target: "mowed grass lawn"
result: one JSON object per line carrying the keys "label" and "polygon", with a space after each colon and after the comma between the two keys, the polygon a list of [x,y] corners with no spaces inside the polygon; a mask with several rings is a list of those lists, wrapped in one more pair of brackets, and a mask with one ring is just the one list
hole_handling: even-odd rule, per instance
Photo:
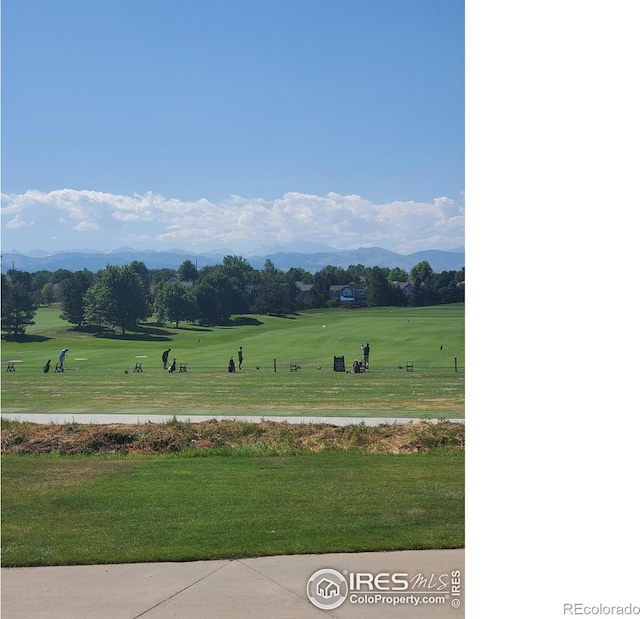
{"label": "mowed grass lawn", "polygon": [[[235,316],[230,325],[208,328],[186,325],[176,328],[148,323],[135,332],[122,335],[105,331],[79,330],[59,318],[60,307],[41,307],[24,340],[2,342],[2,365],[13,360],[16,372],[3,372],[2,403],[4,412],[29,413],[125,413],[156,414],[305,415],[374,416],[461,418],[464,414],[464,304],[419,308],[367,308],[356,310],[330,309],[305,311],[287,318],[257,315]],[[361,354],[361,344],[371,343],[370,371],[363,374],[333,372],[333,356],[344,356],[347,370]],[[163,370],[160,357],[165,348],[171,348],[170,358],[187,365],[187,372],[170,374]],[[42,367],[49,358],[55,366],[60,348],[69,348],[65,373],[43,373]],[[232,355],[237,362],[237,347],[243,346],[245,360],[242,370],[229,375],[226,363]],[[136,363],[141,363],[143,372],[133,372]],[[406,372],[407,363],[413,364],[413,372]],[[291,364],[300,369],[291,373]]]}
{"label": "mowed grass lawn", "polygon": [[464,451],[437,451],[407,455],[379,455],[330,452],[283,457],[232,456],[115,458],[34,456],[2,456],[2,566],[21,566],[195,560],[288,554],[464,547]]}

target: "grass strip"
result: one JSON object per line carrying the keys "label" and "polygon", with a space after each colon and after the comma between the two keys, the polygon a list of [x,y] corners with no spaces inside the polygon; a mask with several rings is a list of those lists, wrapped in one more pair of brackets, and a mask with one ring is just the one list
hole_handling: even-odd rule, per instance
{"label": "grass strip", "polygon": [[246,455],[213,455],[206,451],[169,455],[127,457],[109,456],[20,456],[7,454],[2,456],[2,566],[24,566],[197,560],[291,554],[464,547],[464,450],[439,450],[403,455],[329,451],[292,456],[262,457],[247,449]]}

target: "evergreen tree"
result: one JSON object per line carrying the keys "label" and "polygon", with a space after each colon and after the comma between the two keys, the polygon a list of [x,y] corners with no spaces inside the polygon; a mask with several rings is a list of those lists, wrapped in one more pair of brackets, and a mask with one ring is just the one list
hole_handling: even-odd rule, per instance
{"label": "evergreen tree", "polygon": [[30,288],[30,276],[25,272],[23,277],[19,272],[11,270],[6,276],[2,275],[1,296],[2,294],[1,307],[2,331],[16,336],[24,333],[28,325],[35,324],[33,319],[37,310]]}
{"label": "evergreen tree", "polygon": [[82,326],[85,321],[85,296],[93,281],[93,275],[89,270],[85,269],[82,271],[78,271],[72,274],[60,284],[60,290],[62,305],[62,311],[60,318],[78,326]]}
{"label": "evergreen tree", "polygon": [[403,305],[405,302],[403,293],[400,289],[392,285],[388,279],[388,270],[377,266],[371,268],[367,277],[367,304],[370,306],[380,306]]}
{"label": "evergreen tree", "polygon": [[285,274],[277,269],[271,260],[267,259],[265,262],[265,266],[261,274],[261,280],[259,293],[255,303],[255,309],[257,313],[266,314],[284,315],[295,311],[297,294],[298,292],[295,283],[287,280]]}

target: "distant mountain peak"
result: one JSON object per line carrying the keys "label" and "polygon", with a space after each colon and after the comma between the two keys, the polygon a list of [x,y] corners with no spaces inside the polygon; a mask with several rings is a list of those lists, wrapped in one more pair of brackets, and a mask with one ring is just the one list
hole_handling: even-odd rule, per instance
{"label": "distant mountain peak", "polygon": [[247,252],[246,255],[251,256],[259,256],[278,253],[305,253],[328,252],[340,251],[323,243],[307,241],[302,239],[293,239],[283,243],[266,245],[262,244]]}
{"label": "distant mountain peak", "polygon": [[418,262],[427,261],[436,273],[445,270],[459,270],[464,267],[465,255],[463,251],[426,250],[404,256],[379,247],[366,247],[350,250],[340,250],[332,249],[310,252],[310,247],[306,247],[306,251],[286,251],[266,252],[260,255],[230,251],[210,252],[198,254],[178,249],[168,251],[140,250],[125,247],[104,253],[93,250],[67,251],[37,256],[13,252],[3,252],[2,271],[14,268],[21,271],[34,272],[41,270],[54,271],[60,269],[79,271],[86,268],[95,272],[109,265],[120,266],[130,263],[133,259],[141,261],[150,269],[169,268],[177,270],[186,259],[197,262],[199,268],[221,264],[225,256],[234,255],[244,257],[253,268],[262,269],[266,260],[270,259],[276,268],[283,270],[298,268],[314,273],[329,265],[344,268],[360,264],[366,267],[401,268],[409,272]]}
{"label": "distant mountain peak", "polygon": [[109,250],[103,253],[109,254],[132,253],[144,253],[143,251],[133,248],[127,246],[123,246],[113,250]]}

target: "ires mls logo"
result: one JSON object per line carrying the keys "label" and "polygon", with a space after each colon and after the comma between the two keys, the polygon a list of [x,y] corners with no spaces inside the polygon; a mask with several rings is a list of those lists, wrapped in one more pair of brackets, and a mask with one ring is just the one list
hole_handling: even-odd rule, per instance
{"label": "ires mls logo", "polygon": [[329,568],[316,571],[309,579],[307,585],[307,594],[310,601],[317,607],[323,610],[331,610],[337,608],[346,600],[348,592],[348,584],[346,578],[339,572]]}
{"label": "ires mls logo", "polygon": [[334,569],[327,568],[316,571],[307,581],[307,596],[311,603],[322,610],[333,610],[342,605],[347,599],[354,604],[373,604],[402,605],[439,605],[448,604],[454,608],[459,608],[461,604],[462,582],[461,571],[456,569],[446,573],[419,573],[411,577],[407,572],[381,572],[381,573],[338,571]]}

